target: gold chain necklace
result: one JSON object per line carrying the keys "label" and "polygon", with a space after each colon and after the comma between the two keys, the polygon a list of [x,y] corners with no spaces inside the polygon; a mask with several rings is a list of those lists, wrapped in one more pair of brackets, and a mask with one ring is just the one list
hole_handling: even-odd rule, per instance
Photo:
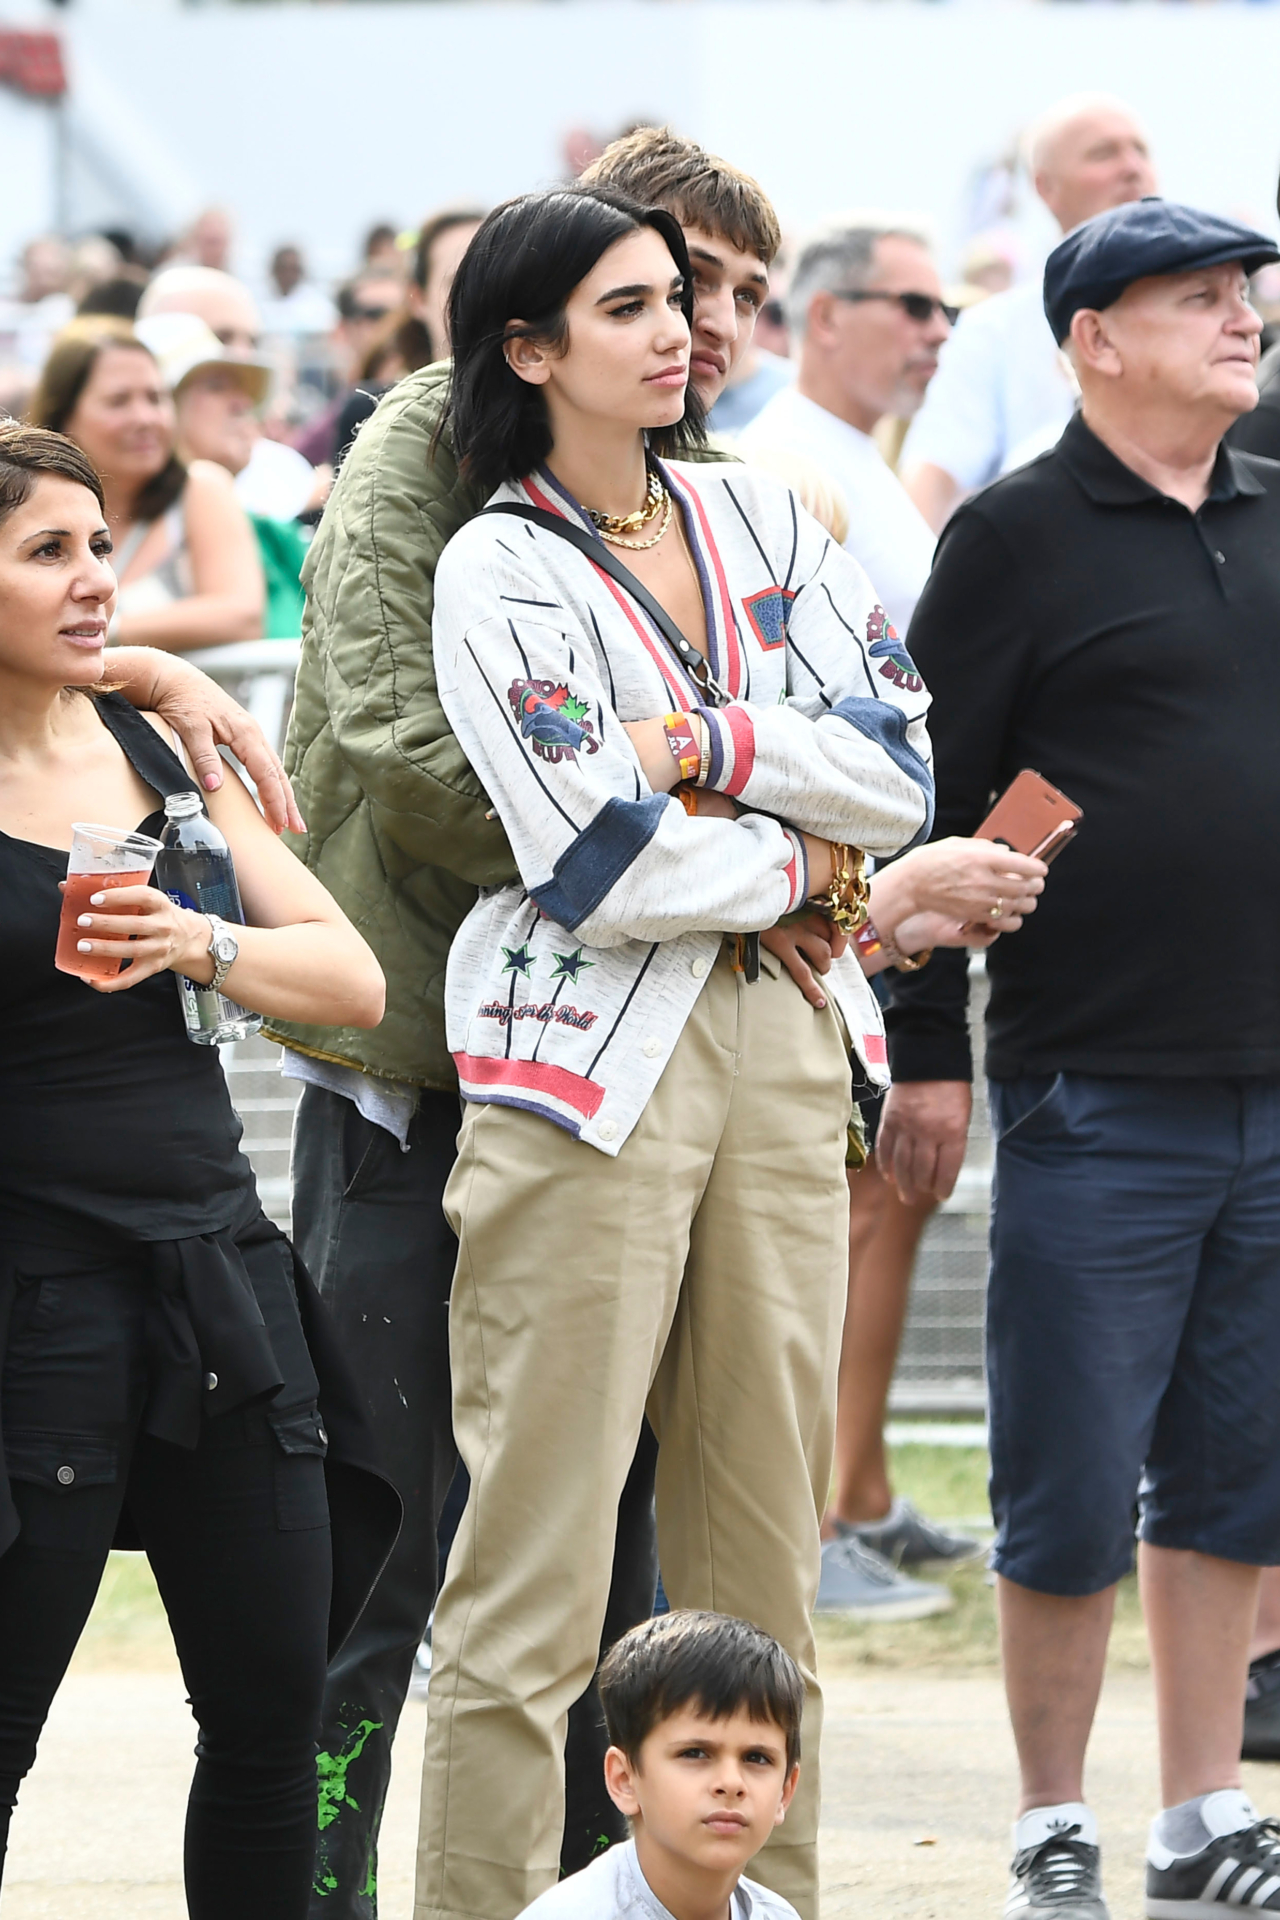
{"label": "gold chain necklace", "polygon": [[602,526],[597,527],[603,539],[608,543],[627,550],[640,551],[655,547],[663,538],[671,522],[672,514],[672,498],[664,487],[660,505],[661,521],[657,531],[647,539],[642,540],[626,539]]}
{"label": "gold chain necklace", "polygon": [[586,507],[585,511],[597,530],[607,537],[611,535],[630,535],[640,531],[654,520],[662,509],[666,491],[656,470],[652,468],[647,471],[646,498],[640,509],[624,516],[609,515]]}

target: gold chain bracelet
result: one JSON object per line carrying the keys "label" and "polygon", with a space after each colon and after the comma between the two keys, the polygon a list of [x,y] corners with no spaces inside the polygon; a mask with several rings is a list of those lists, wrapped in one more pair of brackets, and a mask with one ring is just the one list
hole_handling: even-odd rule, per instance
{"label": "gold chain bracelet", "polygon": [[820,903],[821,909],[842,932],[851,937],[868,919],[869,885],[864,872],[865,857],[861,849],[851,847],[843,843],[831,843],[832,877],[828,893]]}

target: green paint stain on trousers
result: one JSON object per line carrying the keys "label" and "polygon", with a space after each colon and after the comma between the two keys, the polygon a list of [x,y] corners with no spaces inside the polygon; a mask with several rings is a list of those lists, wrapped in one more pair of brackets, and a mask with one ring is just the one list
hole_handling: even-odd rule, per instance
{"label": "green paint stain on trousers", "polygon": [[337,1754],[322,1752],[317,1755],[318,1796],[318,1828],[322,1833],[335,1821],[344,1804],[359,1812],[359,1806],[347,1790],[347,1775],[352,1764],[359,1756],[372,1733],[381,1730],[382,1724],[363,1719],[348,1735]]}

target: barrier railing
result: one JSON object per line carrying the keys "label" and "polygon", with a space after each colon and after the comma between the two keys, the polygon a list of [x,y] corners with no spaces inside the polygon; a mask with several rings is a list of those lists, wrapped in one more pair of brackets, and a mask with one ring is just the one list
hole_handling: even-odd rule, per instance
{"label": "barrier railing", "polygon": [[[219,1049],[234,1105],[244,1125],[243,1147],[253,1167],[264,1209],[283,1228],[289,1225],[289,1177],[291,1120],[302,1087],[297,1082],[280,1078],[278,1046],[257,1037]],[[278,639],[240,642],[192,651],[184,657],[211,676],[249,711],[278,750],[283,748],[301,647],[301,640]]]}
{"label": "barrier railing", "polygon": [[212,677],[247,708],[277,749],[283,747],[302,644],[300,639],[260,639],[195,650],[184,655],[189,662]]}

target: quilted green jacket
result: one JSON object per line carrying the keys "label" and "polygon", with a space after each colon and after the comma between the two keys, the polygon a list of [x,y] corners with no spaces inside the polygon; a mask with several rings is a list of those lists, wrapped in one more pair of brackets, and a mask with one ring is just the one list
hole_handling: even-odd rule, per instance
{"label": "quilted green jacket", "polygon": [[446,541],[483,506],[483,495],[462,483],[446,439],[429,455],[447,389],[448,365],[439,362],[400,381],[362,428],[346,460],[304,565],[303,647],[285,757],[308,831],[290,842],[369,942],[387,977],[387,1011],[381,1026],[371,1031],[273,1022],[263,1031],[296,1050],[416,1085],[453,1091],[457,1080],[445,1041],[443,991],[448,949],[480,886],[510,883],[518,875],[506,837],[449,727],[437,698],[431,643],[434,573]]}
{"label": "quilted green jacket", "polygon": [[447,442],[428,457],[447,387],[448,367],[439,363],[405,378],[382,402],[354,442],[306,559],[302,654],[285,758],[308,830],[290,842],[368,941],[387,975],[387,1012],[374,1030],[271,1023],[270,1036],[304,1052],[411,1083],[447,1090],[457,1085],[444,1034],[443,987],[448,948],[480,885],[510,882],[516,868],[501,824],[486,818],[489,802],[445,721],[436,693],[431,644],[434,572],[445,543],[483,504],[483,497],[461,482]]}

